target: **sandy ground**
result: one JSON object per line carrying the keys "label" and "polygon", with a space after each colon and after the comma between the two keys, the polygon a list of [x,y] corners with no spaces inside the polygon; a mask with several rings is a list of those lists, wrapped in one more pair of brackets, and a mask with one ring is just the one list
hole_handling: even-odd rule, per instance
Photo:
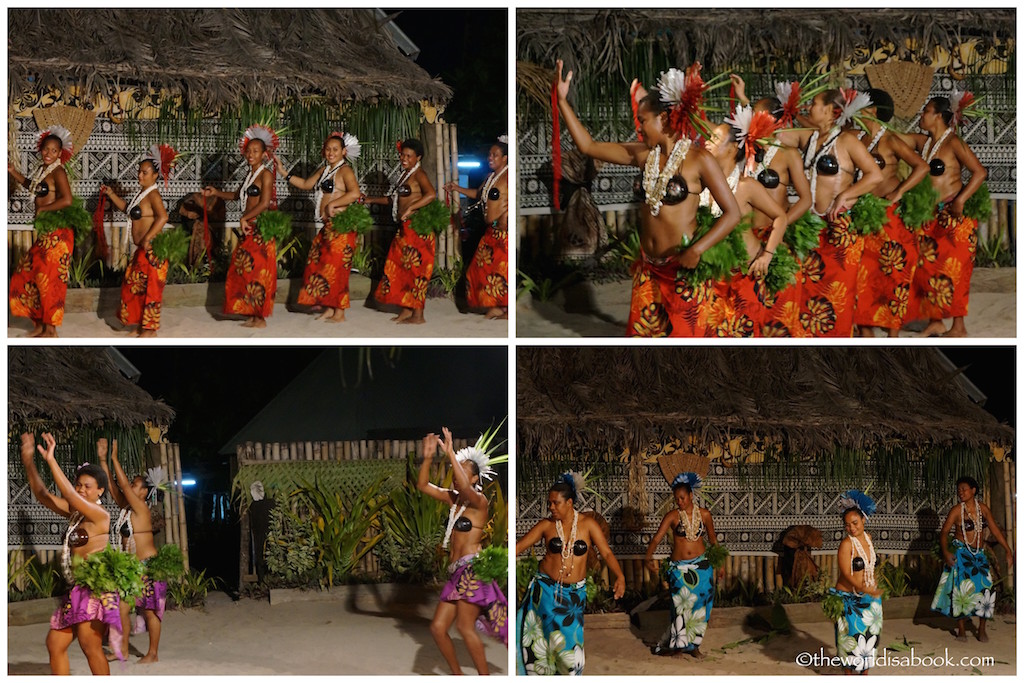
{"label": "sandy ground", "polygon": [[[796,663],[797,656],[804,652],[832,657],[836,654],[833,627],[826,623],[799,624],[789,636],[775,636],[761,640],[767,633],[740,625],[715,627],[713,617],[701,648],[706,657],[700,662],[689,656],[661,657],[651,655],[643,640],[656,641],[661,634],[658,630],[586,629],[586,674],[656,675],[705,674],[730,675],[808,675],[841,673],[827,664],[801,666]],[[885,619],[880,644],[890,649],[889,657],[910,658],[911,652],[892,651],[892,645],[906,641],[920,660],[916,666],[895,660],[889,667],[876,666],[870,674],[879,675],[1014,675],[1016,651],[1015,623],[1012,617],[997,617],[988,624],[989,643],[980,643],[971,636],[967,643],[958,643],[946,629],[946,620],[927,620],[919,624],[910,619]],[[991,656],[994,663],[985,666],[980,662],[961,664],[960,658]],[[944,662],[947,655],[956,663],[950,667]],[[929,657],[943,659],[938,667]]]}
{"label": "sandy ground", "polygon": [[[346,322],[328,323],[315,320],[315,314],[289,311],[284,304],[276,304],[265,329],[257,330],[240,326],[242,321],[222,318],[218,309],[211,310],[205,306],[164,307],[158,338],[164,339],[209,337],[262,339],[279,338],[429,338],[433,337],[508,338],[508,320],[487,320],[481,315],[460,313],[452,299],[428,299],[425,310],[426,323],[421,325],[398,325],[390,320],[396,314],[380,312],[364,306],[365,301],[353,301],[353,307],[346,311]],[[67,313],[58,333],[61,337],[118,338],[135,338],[116,321],[116,311],[112,307],[101,309],[99,316],[94,312]],[[33,326],[27,319],[9,316],[8,338],[23,337]]]}
{"label": "sandy ground", "polygon": [[[517,301],[516,320],[516,333],[518,337],[624,337],[629,313],[631,281],[624,280],[618,282],[578,286],[568,291],[559,292],[548,302],[532,302],[528,296],[523,296]],[[1016,289],[1015,268],[979,269],[973,273],[969,313],[965,322],[971,338],[1011,338],[1016,336]],[[924,324],[902,330],[901,337],[914,337]]]}
{"label": "sandy ground", "polygon": [[[354,611],[337,602],[300,602],[271,606],[269,602],[245,599],[234,602],[223,593],[210,594],[205,610],[169,611],[165,614],[158,663],[143,665],[134,663],[149,644],[147,634],[132,636],[132,655],[126,663],[111,662],[111,675],[280,675],[351,674],[434,675],[450,673],[429,632],[430,616],[436,604],[436,593],[417,608],[409,607],[400,612],[380,613]],[[49,674],[49,666],[45,641],[49,624],[8,627],[8,674]],[[493,675],[508,672],[508,651],[502,643],[484,637],[487,659]],[[89,675],[88,665],[76,641],[69,650],[71,674]],[[453,626],[451,632],[464,672],[474,673],[466,647]]]}

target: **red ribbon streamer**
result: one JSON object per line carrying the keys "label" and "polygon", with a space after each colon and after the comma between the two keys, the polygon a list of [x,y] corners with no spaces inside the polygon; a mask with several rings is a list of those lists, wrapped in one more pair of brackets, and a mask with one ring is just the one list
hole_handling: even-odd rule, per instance
{"label": "red ribbon streamer", "polygon": [[212,273],[212,234],[209,226],[208,219],[207,205],[206,196],[204,195],[202,200],[203,216],[203,226],[204,230],[203,237],[209,266]]}
{"label": "red ribbon streamer", "polygon": [[633,114],[634,122],[638,138],[642,139],[641,125],[638,116],[638,103],[636,97],[636,93],[641,85],[637,82],[634,82],[630,89],[630,101]]}
{"label": "red ribbon streamer", "polygon": [[553,127],[552,132],[552,157],[553,189],[552,193],[553,205],[556,210],[560,210],[560,204],[559,200],[560,190],[560,183],[562,176],[562,164],[557,89],[558,85],[557,81],[552,83],[551,94]]}
{"label": "red ribbon streamer", "polygon": [[97,208],[93,215],[93,227],[96,240],[97,250],[97,255],[104,260],[108,257],[109,249],[105,237],[103,226],[103,219],[105,214],[106,204],[106,195],[102,192],[100,192]]}

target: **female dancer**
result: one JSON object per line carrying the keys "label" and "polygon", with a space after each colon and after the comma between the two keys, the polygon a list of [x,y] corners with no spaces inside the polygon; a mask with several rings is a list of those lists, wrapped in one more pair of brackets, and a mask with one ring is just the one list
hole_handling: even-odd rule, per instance
{"label": "female dancer", "polygon": [[[997,543],[1005,548],[1009,567],[1014,565],[1014,554],[987,505],[977,500],[979,489],[977,480],[966,475],[956,481],[956,492],[960,503],[951,508],[940,533],[941,553],[946,566],[939,581],[931,607],[935,611],[957,620],[957,640],[966,642],[965,623],[975,616],[980,617],[976,637],[981,642],[987,642],[986,620],[993,616],[996,595],[992,588],[992,575],[984,547],[986,530],[990,532]],[[949,537],[952,533],[954,537],[951,550]]]}
{"label": "female dancer", "polygon": [[[800,320],[809,336],[829,336],[848,337],[852,334],[856,281],[863,245],[858,235],[852,230],[849,211],[860,196],[872,190],[882,178],[881,173],[870,154],[854,133],[842,130],[849,117],[847,110],[848,104],[839,90],[828,90],[815,96],[811,103],[807,121],[812,128],[790,131],[804,151],[804,169],[811,182],[812,212],[826,219],[827,227],[821,233],[818,247],[804,260]],[[863,175],[854,183],[857,169]]]}
{"label": "female dancer", "polygon": [[[139,164],[138,175],[140,190],[129,203],[119,196],[109,186],[101,185],[100,189],[119,210],[129,215],[129,226],[125,233],[126,254],[129,248],[134,252],[125,271],[121,292],[121,304],[118,316],[123,326],[138,325],[137,337],[155,337],[159,328],[163,293],[169,266],[168,261],[159,259],[153,251],[151,241],[162,231],[168,220],[168,215],[156,183],[161,174],[166,178],[175,155],[173,148],[164,145],[168,151],[154,150]],[[161,156],[166,156],[168,160],[162,161]],[[129,231],[132,237],[128,246]]]}
{"label": "female dancer", "polygon": [[624,575],[599,525],[592,517],[581,514],[574,508],[579,494],[585,484],[579,473],[567,472],[551,486],[548,496],[548,509],[550,517],[539,522],[516,543],[516,554],[520,556],[540,541],[545,543],[546,552],[517,612],[517,675],[582,674],[585,663],[583,622],[586,597],[587,557],[591,545],[598,550],[615,578],[613,593],[615,599],[621,598],[625,590]]}
{"label": "female dancer", "polygon": [[272,187],[275,176],[273,172],[264,173],[263,157],[273,152],[279,144],[277,136],[271,129],[254,124],[246,130],[241,141],[241,149],[250,170],[237,193],[228,193],[207,185],[202,191],[205,197],[218,197],[226,201],[238,199],[245,207],[239,223],[244,237],[235,249],[225,284],[225,301],[223,310],[225,314],[246,316],[243,327],[266,328],[266,319],[272,314],[277,284],[276,246],[274,241],[265,242],[256,226],[257,217],[270,207]]}
{"label": "female dancer", "polygon": [[663,655],[685,652],[701,660],[704,656],[699,650],[709,621],[714,599],[714,571],[706,555],[706,547],[703,536],[707,534],[709,545],[717,545],[711,512],[694,504],[692,493],[703,485],[700,476],[693,472],[677,474],[672,483],[672,490],[677,509],[666,514],[657,532],[649,544],[646,556],[648,569],[655,574],[659,574],[659,563],[652,558],[655,550],[671,528],[673,535],[673,547],[668,574],[668,580],[673,600],[670,626],[658,644],[651,647],[652,654]]}
{"label": "female dancer", "polygon": [[[431,634],[454,675],[462,674],[448,630],[454,622],[466,645],[478,673],[484,675],[489,673],[484,647],[477,633],[477,628],[507,644],[507,601],[501,588],[494,580],[486,584],[477,578],[471,562],[481,549],[481,540],[489,515],[489,501],[482,491],[483,481],[495,476],[485,453],[477,448],[465,448],[456,453],[453,448],[451,431],[443,428],[444,440],[440,441],[436,435],[430,434],[423,440],[424,460],[420,468],[417,489],[429,496],[450,504],[451,511],[444,541],[445,548],[449,547],[449,578],[441,592],[440,601],[431,624]],[[429,481],[429,471],[439,442],[442,446],[452,467],[454,488],[442,489]]]}
{"label": "female dancer", "polygon": [[829,594],[837,596],[842,602],[842,614],[836,623],[835,630],[838,656],[843,658],[843,666],[847,673],[865,673],[873,665],[883,621],[881,599],[882,593],[875,580],[876,556],[871,537],[865,532],[865,523],[875,509],[874,500],[858,490],[850,490],[840,498],[841,515],[847,536],[841,541],[837,556],[839,576],[835,587],[829,590]]}
{"label": "female dancer", "polygon": [[[752,218],[751,229],[742,231],[741,235],[749,258],[747,274],[735,270],[731,278],[716,282],[715,324],[709,332],[718,336],[741,337],[761,336],[767,313],[765,303],[771,296],[764,286],[764,279],[776,250],[780,247],[787,225],[787,214],[758,180],[745,172],[746,167],[753,168],[758,135],[751,135],[752,124],[755,131],[760,128],[769,133],[774,129],[774,119],[766,113],[754,114],[751,109],[738,107],[733,117],[715,128],[705,147],[714,157],[734,194],[742,216]],[[718,215],[722,209],[708,197],[713,215]],[[771,123],[764,127],[764,119]]]}
{"label": "female dancer", "polygon": [[[694,134],[690,119],[700,113],[688,105],[704,88],[698,74],[699,65],[692,66],[685,75],[675,68],[663,73],[657,87],[648,94],[636,87],[636,95],[640,97],[637,114],[643,141],[631,143],[595,142],[578,118],[567,100],[572,73],[562,76],[563,62],[558,60],[557,89],[558,109],[578,149],[588,156],[616,164],[643,167],[645,203],[641,216],[640,234],[641,254],[634,266],[633,288],[627,334],[635,336],[704,336],[706,329],[706,310],[713,297],[711,282],[693,286],[686,280],[686,270],[697,267],[703,253],[726,237],[739,221],[741,212],[714,158],[686,137]],[[706,186],[723,211],[708,233],[695,240],[697,207],[696,195]]]}
{"label": "female dancer", "polygon": [[[121,510],[114,526],[114,533],[123,552],[134,554],[144,564],[157,554],[152,525],[152,515],[147,503],[150,487],[143,475],[137,475],[130,482],[117,458],[118,446],[116,438],[108,448],[114,469],[116,486],[109,488],[112,497]],[[139,664],[157,662],[162,618],[166,605],[167,585],[166,581],[155,581],[147,575],[143,575],[143,596],[137,599],[135,606],[142,613],[149,636],[149,650],[140,660]],[[125,653],[129,650],[131,604],[122,601],[120,608]],[[108,443],[104,437],[97,441],[97,457],[104,472],[109,481],[110,473],[107,463]]]}
{"label": "female dancer", "polygon": [[[981,186],[987,177],[987,172],[971,149],[955,132],[970,93],[957,93],[957,106],[952,105],[950,98],[936,97],[927,102],[918,124],[924,133],[911,136],[919,153],[929,165],[931,180],[940,197],[939,214],[919,238],[921,254],[913,288],[919,292],[921,315],[931,320],[920,336],[944,335],[962,337],[967,335],[964,318],[967,314],[970,285],[976,241],[977,220],[963,215],[965,203]],[[952,327],[947,331],[944,326],[943,319],[953,317]],[[962,181],[962,172],[965,168],[971,176],[966,185]]]}
{"label": "female dancer", "polygon": [[[871,89],[867,93],[872,103],[863,110],[867,115],[859,123],[863,124],[868,153],[872,154],[882,175],[880,183],[872,190],[873,194],[891,202],[883,232],[865,236],[860,270],[854,321],[862,336],[874,337],[874,327],[888,328],[888,337],[897,337],[905,316],[918,259],[917,236],[903,222],[898,211],[903,195],[927,177],[928,165],[899,135],[887,130],[882,124],[892,119],[894,105],[891,97],[885,90]],[[897,173],[900,160],[910,166],[911,174],[901,181]]]}
{"label": "female dancer", "polygon": [[[122,625],[119,610],[119,594],[115,592],[96,595],[83,586],[76,585],[71,570],[73,556],[83,559],[107,547],[109,539],[110,517],[100,502],[108,481],[103,469],[86,463],[78,467],[74,484],[62,473],[54,454],[56,443],[49,432],[42,435],[45,446],[36,446],[33,434],[22,433],[21,438],[21,460],[32,492],[38,502],[55,513],[68,519],[69,524],[63,545],[62,566],[64,577],[71,588],[52,617],[46,641],[52,674],[67,675],[70,671],[67,651],[72,641],[77,638],[93,674],[109,675],[109,665],[102,648],[102,641],[108,626],[111,645],[119,658],[125,659],[120,642]],[[33,455],[37,449],[49,467],[60,496],[56,496],[47,490],[35,465]]]}
{"label": "female dancer", "polygon": [[389,248],[383,276],[373,296],[380,304],[400,306],[402,312],[391,320],[401,324],[421,324],[425,322],[424,313],[426,292],[433,270],[436,252],[436,237],[432,234],[424,236],[418,234],[411,228],[411,218],[415,211],[431,203],[436,197],[436,192],[427,175],[420,167],[424,149],[420,140],[408,139],[400,144],[400,156],[403,172],[386,197],[366,197],[366,204],[392,204],[392,219],[401,224]]}
{"label": "female dancer", "polygon": [[[74,230],[70,222],[65,226],[38,237],[11,277],[9,298],[12,315],[31,319],[34,326],[28,337],[57,337],[56,328],[62,323],[68,279],[68,271],[75,240]],[[33,195],[36,218],[46,212],[61,212],[72,207],[72,193],[64,166],[74,153],[70,131],[60,126],[52,126],[40,133],[38,147],[42,163],[30,177],[26,177],[9,164],[9,174]]]}
{"label": "female dancer", "polygon": [[478,201],[474,207],[483,204],[484,216],[488,226],[466,271],[467,289],[467,304],[474,309],[485,309],[485,317],[489,319],[508,319],[508,178],[506,174],[508,159],[507,136],[500,136],[498,141],[489,149],[488,164],[492,171],[479,189],[464,188],[451,181],[444,186],[448,192],[458,192]]}
{"label": "female dancer", "polygon": [[360,187],[350,162],[359,157],[361,146],[356,137],[348,133],[332,132],[324,142],[322,153],[326,163],[322,170],[305,179],[286,172],[281,159],[275,159],[278,173],[285,176],[289,184],[303,190],[314,189],[315,218],[318,232],[311,246],[304,274],[304,285],[296,301],[301,305],[323,307],[323,311],[316,319],[331,322],[344,322],[346,308],[350,307],[348,286],[352,260],[359,235],[355,232],[341,234],[332,229],[331,220],[334,214],[360,199]]}

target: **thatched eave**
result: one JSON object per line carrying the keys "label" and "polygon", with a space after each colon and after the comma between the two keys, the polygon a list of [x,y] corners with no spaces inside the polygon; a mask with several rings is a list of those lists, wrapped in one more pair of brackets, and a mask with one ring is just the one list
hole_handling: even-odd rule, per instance
{"label": "thatched eave", "polygon": [[519,348],[517,363],[517,447],[523,457],[595,459],[629,449],[635,452],[677,439],[701,449],[724,445],[734,438],[771,441],[798,457],[812,459],[840,448],[868,452],[895,447],[921,453],[960,448],[1012,447],[1014,432],[972,401],[932,349],[814,348],[783,349],[710,348],[558,348]]}
{"label": "thatched eave", "polygon": [[109,9],[101,10],[10,10],[8,52],[9,94],[13,96],[75,85],[85,88],[85,96],[108,92],[119,85],[136,84],[183,95],[191,106],[212,110],[238,105],[245,100],[267,104],[279,103],[291,97],[321,97],[335,102],[389,100],[403,106],[425,100],[441,104],[451,97],[451,89],[400,53],[390,34],[381,27],[372,10],[261,10],[243,9],[141,10]]}
{"label": "thatched eave", "polygon": [[884,9],[630,9],[616,10],[520,10],[517,14],[517,57],[549,69],[560,58],[580,75],[622,77],[627,83],[638,74],[621,74],[624,65],[623,54],[631,50],[633,41],[640,37],[659,47],[681,67],[699,59],[712,73],[746,66],[754,56],[776,56],[783,60],[812,62],[825,55],[834,65],[852,56],[856,49],[889,41],[902,51],[906,39],[916,39],[949,52],[969,37],[991,41],[1015,38],[1016,17],[1014,9],[977,9],[965,10],[888,8]]}
{"label": "thatched eave", "polygon": [[51,428],[95,426],[114,423],[127,427],[138,427],[148,422],[155,425],[168,425],[174,418],[174,410],[124,377],[104,348],[98,347],[10,347],[8,354],[8,424],[24,425],[39,423]]}

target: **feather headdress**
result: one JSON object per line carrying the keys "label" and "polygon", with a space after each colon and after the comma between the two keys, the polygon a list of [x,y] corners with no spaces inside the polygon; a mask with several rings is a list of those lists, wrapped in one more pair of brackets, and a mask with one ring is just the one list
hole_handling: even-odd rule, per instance
{"label": "feather headdress", "polygon": [[759,146],[769,144],[772,137],[781,124],[770,113],[763,111],[754,112],[751,106],[743,106],[737,105],[732,117],[728,117],[724,120],[735,129],[735,135],[738,146],[744,150],[746,172],[751,173],[756,165],[756,153]]}
{"label": "feather headdress", "polygon": [[490,480],[495,476],[496,472],[490,465],[490,456],[482,449],[475,446],[463,448],[456,452],[456,459],[459,463],[469,460],[475,463],[478,469],[480,480]]}
{"label": "feather headdress", "polygon": [[871,516],[874,512],[876,508],[876,503],[866,494],[856,489],[852,489],[841,495],[839,502],[840,511],[844,514],[851,509],[858,509],[867,517]]}
{"label": "feather headdress", "polygon": [[171,171],[181,155],[169,144],[153,144],[144,158],[150,160],[155,164],[158,174],[163,177],[166,190],[168,184]]}
{"label": "feather headdress", "polygon": [[672,68],[661,73],[657,85],[661,101],[669,106],[669,121],[672,128],[682,136],[694,139],[700,136],[707,137],[706,132],[708,127],[704,104],[704,93],[711,88],[703,79],[700,73],[701,69],[700,63],[694,63],[684,71]]}
{"label": "feather headdress", "polygon": [[840,91],[842,95],[844,103],[840,108],[839,115],[836,120],[836,124],[841,128],[850,122],[856,119],[861,111],[873,104],[868,94],[854,89],[841,88]]}
{"label": "feather headdress", "polygon": [[71,131],[62,126],[54,124],[40,132],[37,142],[37,150],[41,152],[44,140],[51,135],[58,137],[61,141],[61,146],[60,159],[62,164],[66,164],[73,154],[73,141]]}
{"label": "feather headdress", "polygon": [[675,476],[670,486],[673,488],[681,484],[685,484],[689,486],[692,491],[701,488],[703,481],[701,477],[696,472],[681,472]]}

